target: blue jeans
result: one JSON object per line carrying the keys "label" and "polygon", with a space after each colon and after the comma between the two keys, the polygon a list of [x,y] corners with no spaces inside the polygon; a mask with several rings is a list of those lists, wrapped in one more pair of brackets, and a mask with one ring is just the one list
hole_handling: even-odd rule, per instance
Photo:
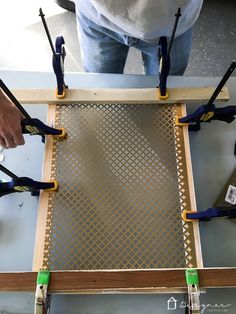
{"label": "blue jeans", "polygon": [[[159,70],[158,49],[159,38],[150,42],[145,41],[125,35],[120,34],[98,25],[79,12],[77,12],[77,25],[80,44],[81,54],[83,65],[86,72],[107,73],[118,73],[122,74],[124,69],[128,53],[130,47],[134,47],[140,51],[141,51],[145,74],[152,75],[157,75]],[[184,72],[187,66],[192,44],[192,28],[183,34],[174,39],[171,54],[171,62],[170,75],[183,75]]]}

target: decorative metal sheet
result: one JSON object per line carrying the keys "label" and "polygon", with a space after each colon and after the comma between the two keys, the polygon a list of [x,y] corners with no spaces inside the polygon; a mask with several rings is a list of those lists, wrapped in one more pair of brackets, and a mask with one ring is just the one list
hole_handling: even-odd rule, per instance
{"label": "decorative metal sheet", "polygon": [[180,113],[180,106],[147,104],[143,105],[117,104],[76,104],[74,105],[57,105],[56,110],[55,125],[65,127],[69,137],[64,141],[54,140],[51,177],[59,181],[59,191],[50,195],[47,222],[47,231],[45,237],[43,266],[52,269],[76,270],[173,268],[197,266],[195,252],[192,225],[183,223],[181,217],[181,210],[190,208],[189,194],[182,129],[174,126],[175,115]]}

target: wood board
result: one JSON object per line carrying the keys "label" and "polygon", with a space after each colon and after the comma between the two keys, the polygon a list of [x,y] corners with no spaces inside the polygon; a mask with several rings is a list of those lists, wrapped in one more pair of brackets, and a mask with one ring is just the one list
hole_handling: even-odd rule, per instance
{"label": "wood board", "polygon": [[[20,89],[11,91],[18,100],[20,102],[24,104],[62,104],[85,103],[110,103],[111,99],[114,103],[137,104],[154,103],[158,104],[173,103],[205,102],[209,100],[214,91],[215,87],[204,87],[202,88],[173,88],[168,90],[169,95],[168,100],[163,100],[159,99],[158,89],[154,88],[132,89],[68,89],[66,92],[66,97],[63,99],[57,99],[56,97],[55,90],[51,89]],[[224,87],[217,97],[216,101],[226,101],[229,99],[229,95],[227,87]]]}
{"label": "wood board", "polygon": [[[131,270],[103,271],[55,271],[51,272],[50,282],[48,292],[51,293],[102,293],[102,294],[116,291],[116,293],[156,293],[156,290],[166,292],[166,289],[175,287],[183,289],[186,293],[185,269],[160,269],[156,270],[143,270],[135,271]],[[205,268],[203,269],[198,269],[199,281],[200,288],[223,288],[236,287],[236,268]],[[36,284],[37,272],[6,272],[0,274],[0,291],[20,291],[35,292]],[[132,283],[132,288],[129,287]]]}

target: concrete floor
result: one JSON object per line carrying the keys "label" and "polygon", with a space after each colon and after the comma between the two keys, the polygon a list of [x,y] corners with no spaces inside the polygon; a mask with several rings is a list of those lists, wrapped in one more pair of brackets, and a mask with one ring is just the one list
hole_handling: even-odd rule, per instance
{"label": "concrete floor", "polygon": [[[51,71],[51,52],[41,20],[38,14],[39,7],[42,7],[46,16],[49,29],[53,40],[58,35],[63,35],[65,39],[67,55],[65,65],[66,71],[72,71],[83,72],[76,29],[75,14],[67,11],[61,8],[52,0],[13,0],[1,2],[0,18],[1,36],[0,68],[45,71]],[[236,60],[236,1],[232,0],[208,0],[204,2],[202,11],[199,19],[195,26],[192,53],[190,59],[189,65],[186,71],[185,75],[196,76],[219,76],[223,74],[228,66],[235,57]],[[141,74],[143,73],[140,53],[131,47],[124,73],[133,74]]]}
{"label": "concrete floor", "polygon": [[[236,1],[232,0],[205,0],[200,16],[195,26],[192,51],[188,68],[187,67],[186,75],[199,76],[221,76],[226,70],[231,61],[236,59]],[[236,76],[236,70],[232,75]]]}

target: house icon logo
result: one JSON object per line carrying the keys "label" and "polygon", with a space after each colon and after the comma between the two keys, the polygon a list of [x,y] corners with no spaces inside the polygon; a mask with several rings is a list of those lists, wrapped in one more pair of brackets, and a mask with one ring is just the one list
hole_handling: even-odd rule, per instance
{"label": "house icon logo", "polygon": [[172,297],[168,300],[167,301],[167,310],[176,310],[177,306],[177,300],[173,298],[175,297]]}

